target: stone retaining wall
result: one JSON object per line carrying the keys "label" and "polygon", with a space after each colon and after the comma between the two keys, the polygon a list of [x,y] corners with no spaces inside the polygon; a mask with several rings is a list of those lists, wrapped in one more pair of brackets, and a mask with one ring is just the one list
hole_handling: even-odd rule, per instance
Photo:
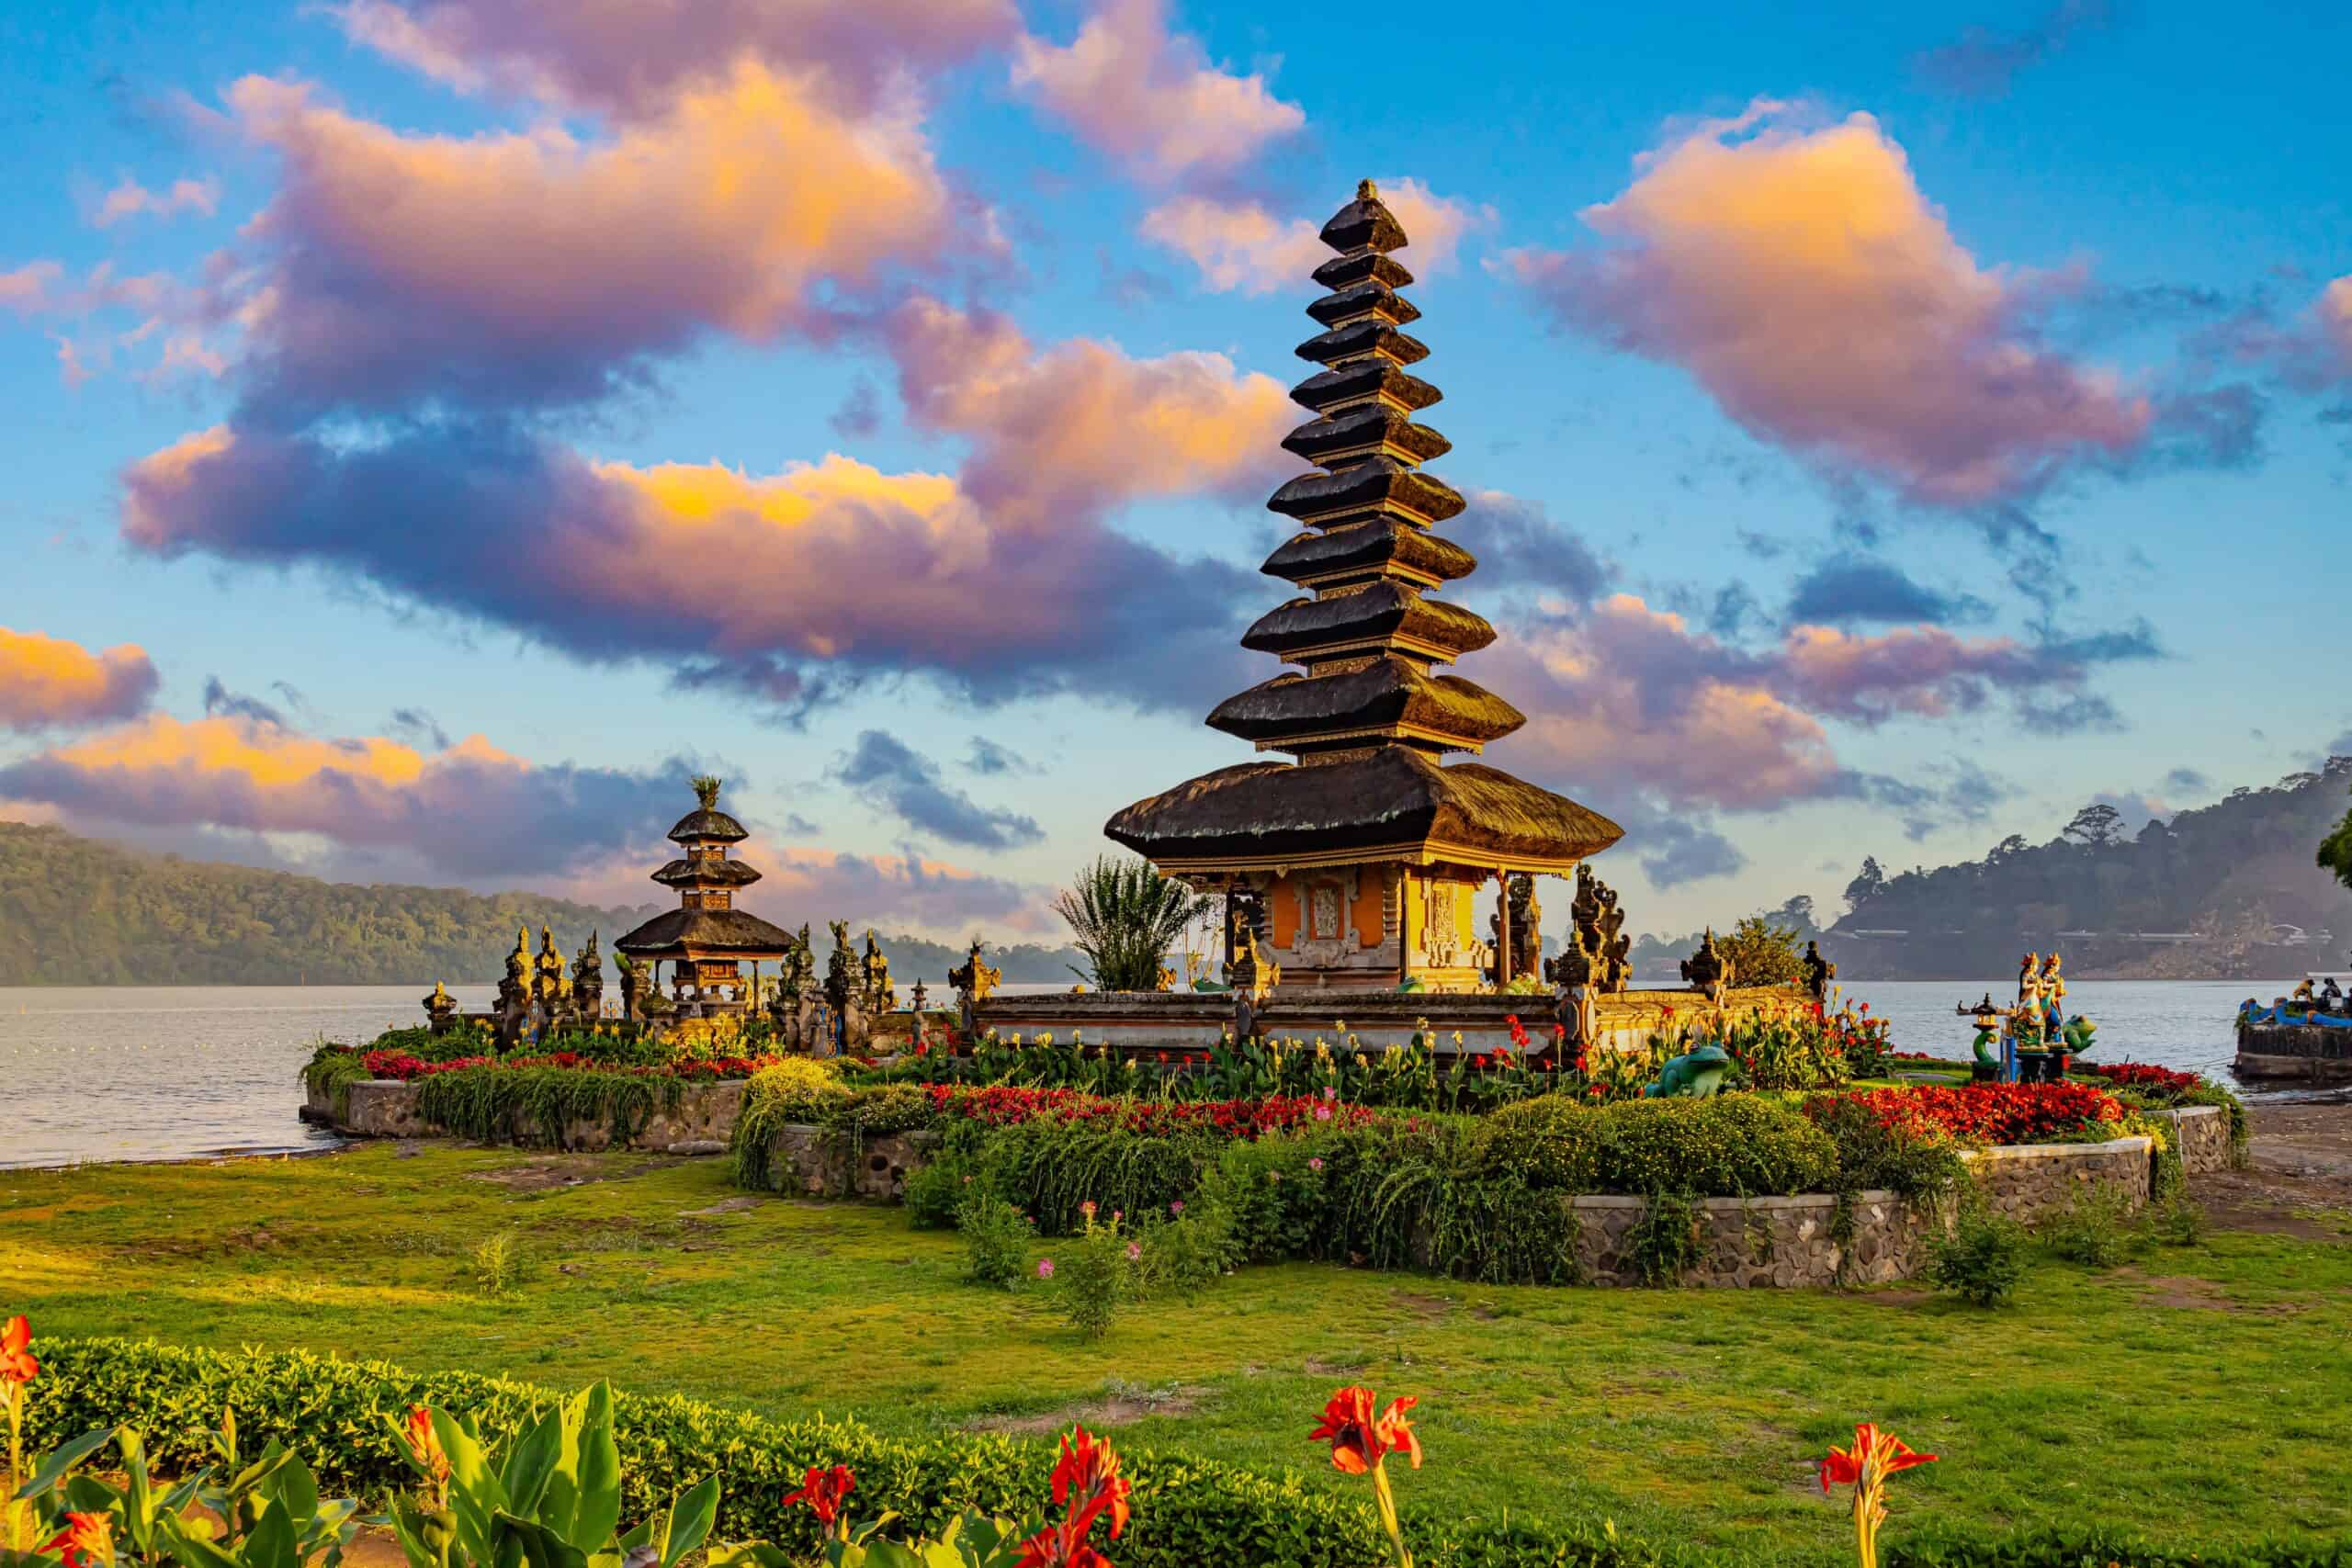
{"label": "stone retaining wall", "polygon": [[[685,1155],[722,1154],[741,1110],[747,1081],[739,1079],[684,1084],[674,1111],[655,1110],[643,1129],[624,1145],[628,1149]],[[360,1080],[348,1083],[345,1111],[338,1117],[318,1089],[311,1089],[306,1111],[311,1120],[324,1120],[350,1135],[364,1137],[413,1137],[444,1135],[444,1129],[424,1121],[418,1111],[419,1083],[397,1080]],[[588,1153],[614,1147],[609,1127],[602,1122],[575,1121],[564,1126],[562,1148]],[[536,1119],[517,1112],[506,1141],[520,1146],[543,1146],[546,1139]]]}
{"label": "stone retaining wall", "polygon": [[843,1134],[812,1125],[790,1124],[780,1129],[771,1145],[768,1189],[816,1197],[851,1197],[883,1201],[902,1201],[907,1176],[925,1166],[942,1141],[939,1133],[925,1131],[868,1135],[859,1143]]}
{"label": "stone retaining wall", "polygon": [[2216,1106],[2196,1106],[2150,1112],[2151,1118],[2170,1123],[2181,1153],[2185,1175],[2195,1175],[2229,1169],[2232,1162],[2230,1122],[2226,1109]]}

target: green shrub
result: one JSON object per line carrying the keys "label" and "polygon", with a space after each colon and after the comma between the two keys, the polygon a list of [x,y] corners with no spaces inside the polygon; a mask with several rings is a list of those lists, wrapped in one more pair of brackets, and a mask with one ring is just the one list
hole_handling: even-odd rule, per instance
{"label": "green shrub", "polygon": [[2161,1201],[2150,1206],[2143,1217],[2150,1238],[2164,1245],[2177,1247],[2194,1247],[2204,1239],[2209,1222],[2203,1209],[2183,1190],[2176,1189]]}
{"label": "green shrub", "polygon": [[1021,1282],[1027,1269],[1027,1253],[1035,1236],[1035,1227],[1027,1215],[1011,1203],[984,1188],[975,1187],[956,1211],[956,1225],[967,1246],[967,1278],[974,1282],[1010,1290]]}
{"label": "green shrub", "polygon": [[1978,1306],[1990,1308],[2008,1302],[2024,1273],[2030,1239],[2022,1226],[1975,1203],[1964,1205],[1949,1235],[1936,1240],[1929,1277],[1936,1288],[1951,1291]]}
{"label": "green shrub", "polygon": [[903,1202],[910,1227],[921,1230],[952,1229],[956,1225],[956,1213],[967,1196],[973,1177],[970,1162],[942,1151],[929,1161],[908,1174],[903,1184]]}
{"label": "green shrub", "polygon": [[941,1119],[929,1093],[919,1084],[902,1082],[883,1084],[854,1090],[825,1109],[826,1123],[859,1134],[875,1135],[933,1128]]}
{"label": "green shrub", "polygon": [[1600,1128],[1605,1111],[1555,1093],[1507,1105],[1481,1119],[1469,1139],[1465,1154],[1466,1167],[1482,1175],[1513,1177],[1531,1187],[1574,1193],[1595,1190],[1599,1177]]}
{"label": "green shrub", "polygon": [[1105,1215],[1102,1217],[1087,1216],[1081,1232],[1069,1238],[1046,1266],[1050,1266],[1057,1301],[1068,1320],[1084,1340],[1099,1340],[1107,1334],[1120,1310],[1139,1293],[1143,1253],[1140,1242],[1124,1233],[1124,1216]]}
{"label": "green shrub", "polygon": [[1814,1100],[1805,1114],[1830,1138],[1837,1151],[1838,1171],[1833,1190],[1845,1194],[1881,1189],[1915,1202],[1937,1201],[1958,1190],[1968,1172],[1958,1146],[1949,1139],[1926,1136],[1901,1125],[1884,1125],[1876,1112],[1865,1103],[1844,1096]]}
{"label": "green shrub", "polygon": [[1105,1213],[1115,1209],[1133,1213],[1165,1212],[1169,1203],[1192,1197],[1203,1171],[1229,1142],[1221,1136],[1191,1133],[1169,1135],[1139,1135],[1106,1122],[1057,1121],[1042,1118],[999,1130],[988,1142],[982,1162],[980,1181],[1032,1215],[1043,1235],[1067,1235],[1082,1228],[1080,1204],[1094,1201]]}
{"label": "green shrub", "polygon": [[2044,1219],[2038,1235],[2043,1247],[2057,1258],[2092,1268],[2106,1269],[2120,1263],[2132,1250],[2136,1238],[2130,1196],[2115,1184],[2101,1181],[2076,1190],[2065,1209]]}
{"label": "green shrub", "polygon": [[575,1122],[603,1128],[612,1146],[623,1145],[641,1134],[657,1111],[674,1111],[683,1099],[684,1081],[673,1077],[556,1067],[516,1068],[483,1066],[439,1073],[414,1080],[418,1117],[458,1136],[482,1142],[505,1142],[518,1134],[556,1148],[570,1147],[571,1128]]}
{"label": "green shrub", "polygon": [[2103,1522],[2082,1525],[2039,1525],[2002,1536],[1949,1525],[1931,1525],[1905,1532],[1883,1546],[1883,1568],[2352,1568],[2352,1537],[2333,1540],[2264,1540],[2242,1543],[2203,1542],[2167,1532],[2161,1540],[2148,1539]]}
{"label": "green shrub", "polygon": [[1672,1191],[1702,1196],[1747,1196],[1827,1190],[1838,1170],[1838,1150],[1829,1137],[1797,1111],[1746,1093],[1698,1099],[1673,1098],[1626,1101],[1609,1106],[1600,1115],[1597,1155],[1599,1185],[1606,1190],[1635,1194]]}
{"label": "green shrub", "polygon": [[780,1131],[789,1125],[824,1124],[851,1094],[831,1062],[796,1056],[759,1071],[747,1082],[742,1109],[729,1139],[731,1178],[737,1185],[765,1191],[772,1185],[774,1145]]}
{"label": "green shrub", "polygon": [[1239,1261],[1231,1214],[1219,1204],[1197,1199],[1169,1216],[1148,1216],[1135,1228],[1143,1248],[1141,1288],[1145,1295],[1169,1293],[1188,1300]]}

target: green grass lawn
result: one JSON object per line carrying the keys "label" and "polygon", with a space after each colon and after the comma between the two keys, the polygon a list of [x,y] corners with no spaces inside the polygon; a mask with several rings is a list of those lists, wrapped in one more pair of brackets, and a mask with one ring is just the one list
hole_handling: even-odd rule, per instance
{"label": "green grass lawn", "polygon": [[[2108,1273],[2039,1264],[2012,1308],[1986,1314],[1907,1291],[1701,1292],[1500,1288],[1305,1265],[1247,1269],[1200,1296],[1134,1308],[1100,1345],[1080,1344],[1037,1286],[1010,1295],[963,1284],[957,1239],[911,1231],[897,1210],[746,1197],[727,1185],[723,1162],[575,1156],[552,1164],[595,1179],[538,1190],[515,1181],[552,1163],[526,1153],[373,1145],[331,1158],[0,1173],[0,1314],[26,1310],[44,1335],[128,1334],[215,1347],[295,1347],[572,1385],[596,1379],[786,1414],[819,1409],[902,1433],[1055,1416],[1114,1396],[1147,1411],[1122,1433],[1131,1446],[1185,1449],[1345,1487],[1305,1437],[1328,1392],[1345,1381],[1418,1397],[1429,1467],[1399,1480],[1403,1497],[1464,1514],[1589,1515],[1656,1538],[1836,1552],[1850,1527],[1812,1484],[1811,1461],[1868,1417],[1944,1459],[1895,1483],[1896,1526],[1934,1517],[1990,1526],[2096,1517],[2199,1539],[2352,1529],[2352,1473],[2339,1451],[2352,1413],[2352,1245],[2231,1233]],[[523,1253],[518,1283],[495,1298],[476,1283],[475,1247],[510,1232]]]}

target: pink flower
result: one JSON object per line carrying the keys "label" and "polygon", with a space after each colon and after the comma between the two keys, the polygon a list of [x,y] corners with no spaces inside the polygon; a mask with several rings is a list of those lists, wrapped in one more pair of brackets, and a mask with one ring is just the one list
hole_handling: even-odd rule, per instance
{"label": "pink flower", "polygon": [[1138,1242],[1130,1241],[1126,1249],[1126,1255],[1130,1261],[1139,1261],[1142,1256],[1142,1249]]}
{"label": "pink flower", "polygon": [[1055,1268],[1053,1260],[1049,1258],[1042,1258],[1037,1267],[1038,1277],[1042,1280],[1049,1280],[1054,1277]]}
{"label": "pink flower", "polygon": [[1331,1118],[1331,1111],[1329,1103],[1317,1105],[1315,1111],[1315,1118],[1320,1122],[1329,1122]]}
{"label": "pink flower", "polygon": [[1324,1162],[1320,1156],[1312,1156],[1308,1162],[1310,1169],[1318,1172],[1323,1168]]}
{"label": "pink flower", "polygon": [[1323,1099],[1328,1101],[1336,1100],[1337,1091],[1334,1086],[1326,1086],[1322,1092]]}
{"label": "pink flower", "polygon": [[1171,1215],[1181,1216],[1186,1207],[1181,1200],[1171,1201],[1170,1208]]}

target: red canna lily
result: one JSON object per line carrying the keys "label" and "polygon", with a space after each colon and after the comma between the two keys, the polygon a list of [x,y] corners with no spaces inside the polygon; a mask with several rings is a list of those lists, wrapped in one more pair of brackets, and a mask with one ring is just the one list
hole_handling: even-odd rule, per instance
{"label": "red canna lily", "polygon": [[1076,1426],[1061,1440],[1060,1457],[1050,1480],[1055,1505],[1064,1506],[1082,1537],[1097,1517],[1108,1514],[1110,1540],[1116,1540],[1129,1520],[1131,1483],[1119,1473],[1121,1460],[1107,1440],[1091,1434],[1081,1426]]}
{"label": "red canna lily", "polygon": [[1015,1568],[1114,1568],[1113,1563],[1086,1540],[1086,1528],[1068,1518],[1047,1526],[1023,1543]]}
{"label": "red canna lily", "polygon": [[1818,1464],[1818,1478],[1826,1496],[1835,1484],[1851,1486],[1860,1568],[1877,1568],[1876,1532],[1886,1517],[1883,1497],[1885,1481],[1892,1473],[1937,1461],[1938,1455],[1917,1453],[1897,1438],[1866,1422],[1856,1427],[1852,1450],[1833,1449]]}
{"label": "red canna lily", "polygon": [[782,1498],[783,1506],[803,1502],[808,1506],[826,1534],[831,1535],[835,1532],[843,1503],[855,1486],[855,1476],[847,1467],[836,1464],[829,1471],[812,1465],[805,1471],[803,1486]]}
{"label": "red canna lily", "polygon": [[1375,1417],[1375,1396],[1370,1388],[1351,1386],[1336,1391],[1327,1403],[1321,1424],[1310,1435],[1311,1439],[1330,1441],[1334,1467],[1346,1473],[1371,1475],[1375,1504],[1400,1568],[1412,1568],[1383,1461],[1387,1453],[1403,1452],[1417,1470],[1422,1463],[1422,1450],[1406,1415],[1419,1403],[1415,1397],[1399,1397]]}
{"label": "red canna lily", "polygon": [[116,1557],[109,1517],[103,1513],[71,1512],[65,1515],[67,1528],[40,1550],[58,1552],[65,1568],[96,1568],[102,1564],[111,1564]]}
{"label": "red canna lily", "polygon": [[452,1467],[433,1427],[429,1407],[420,1404],[412,1406],[404,1426],[404,1436],[416,1461],[425,1471],[431,1483],[435,1486],[445,1483],[451,1476]]}
{"label": "red canna lily", "polygon": [[9,1318],[4,1328],[0,1328],[0,1384],[18,1385],[30,1382],[38,1375],[40,1363],[29,1352],[31,1335],[28,1318],[21,1314]]}

